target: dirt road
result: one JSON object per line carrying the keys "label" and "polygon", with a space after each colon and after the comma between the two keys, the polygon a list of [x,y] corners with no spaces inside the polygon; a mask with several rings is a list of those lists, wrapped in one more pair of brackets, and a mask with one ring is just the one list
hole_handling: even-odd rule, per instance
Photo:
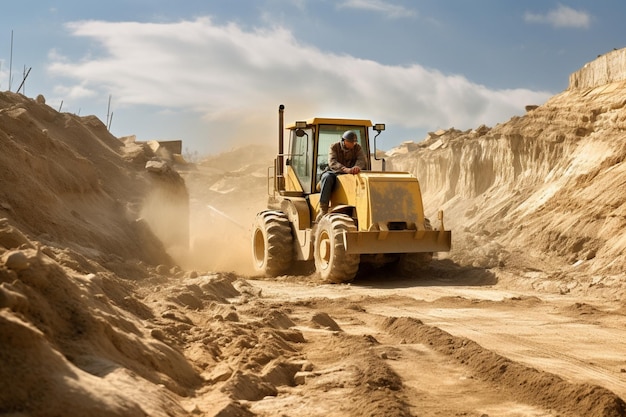
{"label": "dirt road", "polygon": [[436,267],[419,279],[401,279],[378,274],[363,277],[348,285],[323,284],[310,277],[286,277],[276,280],[247,281],[260,290],[262,306],[284,312],[293,323],[289,328],[301,331],[306,342],[299,344],[298,351],[311,370],[295,373],[296,385],[280,387],[278,394],[250,404],[250,410],[256,415],[308,415],[331,416],[354,415],[483,416],[597,416],[624,415],[624,402],[619,398],[626,398],[626,312],[619,302],[590,297],[583,301],[580,296],[522,290],[504,277],[498,278],[489,273],[443,270]]}
{"label": "dirt road", "polygon": [[[249,257],[249,233],[221,229],[232,224],[224,218],[207,217],[211,227],[193,228],[231,235],[233,242],[220,266],[206,265],[209,270],[237,270],[239,274],[232,277],[239,293],[253,295],[229,298],[229,307],[237,313],[230,323],[224,310],[207,307],[197,312],[183,311],[191,323],[208,323],[211,316],[221,322],[199,332],[227,334],[221,337],[213,336],[203,343],[221,355],[204,366],[206,354],[199,354],[193,337],[182,340],[188,358],[201,358],[194,363],[208,370],[206,392],[190,399],[185,409],[216,413],[223,408],[212,406],[218,398],[229,397],[239,404],[229,416],[491,416],[626,416],[626,346],[626,308],[622,300],[626,291],[622,277],[606,275],[594,276],[544,258],[528,260],[524,253],[511,252],[495,244],[492,237],[455,231],[454,253],[447,259],[436,259],[420,277],[405,279],[390,275],[386,270],[362,272],[352,284],[327,285],[313,275],[272,278],[242,279]],[[207,191],[208,178],[198,179],[206,171],[192,171],[186,181],[198,201],[210,201],[238,219],[251,219],[265,201],[235,204],[215,186]]]}

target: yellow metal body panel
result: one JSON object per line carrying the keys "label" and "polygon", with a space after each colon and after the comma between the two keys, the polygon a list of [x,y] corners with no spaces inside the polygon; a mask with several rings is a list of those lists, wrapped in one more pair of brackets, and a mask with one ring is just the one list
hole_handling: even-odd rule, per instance
{"label": "yellow metal body panel", "polygon": [[309,203],[314,214],[313,218],[315,218],[319,212],[320,208],[319,205],[320,195],[321,194],[318,193],[314,194],[310,194],[309,197]]}
{"label": "yellow metal body panel", "polygon": [[[412,174],[404,172],[384,172],[364,171],[357,175],[345,174],[337,176],[337,183],[331,197],[331,209],[344,211],[346,207],[353,207],[356,220],[357,231],[344,233],[344,244],[348,254],[380,254],[434,252],[442,252],[451,250],[451,232],[444,230],[442,216],[438,230],[426,230],[424,213],[419,182]],[[309,219],[315,218],[319,210],[319,193],[309,194],[308,199],[300,197],[289,197],[290,205],[283,205],[283,211],[289,215],[299,249],[295,251],[297,259],[304,260],[313,259],[312,244],[313,235]],[[294,173],[288,168],[285,183],[298,183]],[[393,230],[396,224],[400,226],[402,230]],[[288,187],[294,191],[298,187]]]}
{"label": "yellow metal body panel", "polygon": [[424,217],[421,192],[417,178],[408,173],[400,172],[362,172],[356,175],[346,174],[337,176],[338,183],[331,197],[331,206],[344,205],[354,206],[357,212],[358,226],[359,231],[379,230],[390,223],[406,222],[408,226],[423,227]]}
{"label": "yellow metal body panel", "polygon": [[310,212],[308,204],[305,198],[299,197],[291,197],[282,201],[281,206],[281,211],[287,215],[293,230],[295,239],[297,243],[295,254],[298,260],[307,260],[312,259],[313,255],[312,234]]}
{"label": "yellow metal body panel", "polygon": [[301,185],[293,169],[288,165],[285,174],[285,190],[290,191],[304,192]]}
{"label": "yellow metal body panel", "polygon": [[[351,206],[356,208],[357,232],[345,232],[344,241],[347,253],[358,254],[409,253],[450,251],[451,247],[451,232],[443,230],[443,219],[440,218],[441,224],[438,230],[426,230],[421,192],[418,180],[411,173],[399,172],[363,172],[357,175],[344,174],[337,177],[338,182],[331,198],[331,208],[339,206]],[[398,226],[403,230],[393,230]]]}

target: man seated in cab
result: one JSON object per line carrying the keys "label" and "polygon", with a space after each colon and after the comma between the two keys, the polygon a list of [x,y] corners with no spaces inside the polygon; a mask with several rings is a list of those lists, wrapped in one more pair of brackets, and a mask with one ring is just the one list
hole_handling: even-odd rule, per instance
{"label": "man seated in cab", "polygon": [[366,168],[366,156],[361,146],[357,142],[357,134],[353,131],[349,130],[344,132],[340,141],[335,143],[330,146],[328,158],[329,165],[326,171],[322,174],[320,182],[320,211],[315,221],[319,222],[322,217],[328,213],[331,194],[335,184],[337,175],[346,174],[351,174],[356,175],[362,170]]}

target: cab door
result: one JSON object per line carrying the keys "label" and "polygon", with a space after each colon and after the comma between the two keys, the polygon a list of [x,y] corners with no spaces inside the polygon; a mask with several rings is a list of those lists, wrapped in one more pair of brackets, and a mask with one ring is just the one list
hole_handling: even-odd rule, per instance
{"label": "cab door", "polygon": [[290,143],[291,143],[289,159],[289,165],[304,194],[311,194],[313,187],[313,161],[314,157],[313,136],[314,132],[312,128],[296,129],[291,131]]}

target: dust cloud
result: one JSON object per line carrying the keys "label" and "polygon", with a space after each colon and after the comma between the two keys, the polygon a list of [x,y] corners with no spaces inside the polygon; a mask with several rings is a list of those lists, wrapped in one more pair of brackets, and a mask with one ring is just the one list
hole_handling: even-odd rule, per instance
{"label": "dust cloud", "polygon": [[253,273],[249,236],[250,232],[246,225],[252,221],[242,216],[238,219],[233,218],[207,204],[193,209],[190,214],[190,244],[187,256],[181,260],[186,269],[193,269],[203,271],[230,271],[242,275],[249,275]]}
{"label": "dust cloud", "polygon": [[174,256],[184,268],[202,271],[228,271],[247,276],[253,274],[250,237],[252,225],[257,212],[266,209],[268,194],[268,167],[272,166],[275,150],[261,145],[247,145],[247,146],[206,158],[197,164],[180,167],[180,174],[184,179],[190,195],[189,212],[189,251]]}

